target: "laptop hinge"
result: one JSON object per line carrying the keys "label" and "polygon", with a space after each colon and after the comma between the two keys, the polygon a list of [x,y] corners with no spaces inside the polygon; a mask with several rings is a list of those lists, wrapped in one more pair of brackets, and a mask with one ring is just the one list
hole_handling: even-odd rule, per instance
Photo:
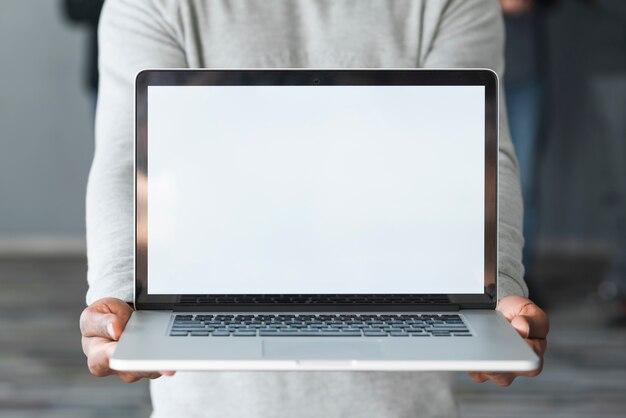
{"label": "laptop hinge", "polygon": [[440,304],[390,305],[353,304],[345,305],[322,305],[300,304],[272,304],[268,305],[252,304],[203,304],[182,303],[173,305],[173,312],[180,312],[198,311],[207,312],[304,312],[374,312],[378,311],[383,312],[407,312],[412,311],[417,312],[440,311],[460,311],[460,305],[456,304]]}

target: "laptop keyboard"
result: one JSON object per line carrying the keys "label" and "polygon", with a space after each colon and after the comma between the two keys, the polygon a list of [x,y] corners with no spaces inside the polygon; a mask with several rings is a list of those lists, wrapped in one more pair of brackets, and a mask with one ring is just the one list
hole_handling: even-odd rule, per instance
{"label": "laptop keyboard", "polygon": [[368,314],[210,314],[185,315],[176,314],[169,335],[173,337],[198,336],[213,337],[274,337],[278,336],[339,337],[470,337],[471,333],[459,314],[388,314],[384,315]]}

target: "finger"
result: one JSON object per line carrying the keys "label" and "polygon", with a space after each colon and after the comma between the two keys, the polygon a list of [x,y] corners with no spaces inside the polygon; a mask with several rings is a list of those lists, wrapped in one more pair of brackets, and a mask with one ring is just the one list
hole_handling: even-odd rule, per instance
{"label": "finger", "polygon": [[525,372],[521,372],[517,373],[518,376],[531,377],[535,377],[539,375],[542,372],[543,368],[543,362],[538,368],[530,371]]}
{"label": "finger", "polygon": [[111,340],[105,337],[82,337],[81,342],[84,354],[88,357],[95,354],[99,350],[101,346],[112,342]]}
{"label": "finger", "polygon": [[117,314],[122,318],[128,319],[133,311],[130,305],[122,300],[115,298],[102,298],[91,304],[88,308],[96,312]]}
{"label": "finger", "polygon": [[526,339],[526,342],[539,357],[542,361],[546,350],[547,344],[547,340],[535,339]]}
{"label": "finger", "polygon": [[86,355],[84,356],[88,356],[90,340],[91,339],[83,336],[81,339],[81,344],[83,352]]}
{"label": "finger", "polygon": [[549,330],[549,323],[546,315],[538,308],[540,312],[534,315],[524,315],[515,317],[511,320],[511,324],[521,333],[516,324],[518,324],[525,332],[524,338],[537,339],[544,339],[547,337]]}
{"label": "finger", "polygon": [[111,369],[109,365],[109,360],[114,350],[116,343],[100,337],[93,337],[89,338],[83,338],[83,348],[88,358],[88,366],[91,373],[96,376],[101,377],[114,374],[118,375],[121,380],[127,383],[135,382],[143,378],[155,379],[163,375],[159,372],[119,372]]}
{"label": "finger", "polygon": [[519,376],[528,377],[536,377],[542,372],[543,368],[543,359],[541,358],[539,367],[533,370],[520,372],[500,373],[497,372],[493,373],[490,372],[480,373],[482,379],[491,380],[495,383],[501,386],[506,386],[510,385],[515,378]]}
{"label": "finger", "polygon": [[85,336],[108,336],[112,339],[118,339],[133,310],[128,304],[118,299],[110,298],[105,298],[97,301],[92,304],[83,311],[80,318],[80,325],[81,333]]}
{"label": "finger", "polygon": [[86,346],[85,350],[87,355],[87,364],[90,372],[95,376],[101,377],[110,375],[114,373],[109,366],[109,360],[117,344],[108,340],[96,337],[91,338],[87,338]]}
{"label": "finger", "polygon": [[119,317],[122,322],[127,322],[133,310],[129,304],[121,300],[113,298],[103,298],[89,305],[83,312],[83,314],[113,314]]}
{"label": "finger", "polygon": [[170,377],[175,375],[175,371],[159,371],[160,374],[166,376]]}
{"label": "finger", "polygon": [[515,316],[510,322],[511,324],[516,330],[521,337],[525,339],[529,338],[530,332],[530,324],[527,318],[523,316]]}
{"label": "finger", "polygon": [[518,373],[490,373],[485,375],[487,378],[497,385],[503,387],[507,387],[511,385],[514,380],[518,375]]}
{"label": "finger", "polygon": [[[544,311],[528,299],[517,296],[509,296],[499,301],[497,308],[518,331],[523,338],[546,338],[549,331],[549,321],[547,316]],[[522,316],[523,320],[515,319]]]}
{"label": "finger", "polygon": [[140,378],[129,373],[118,373],[118,378],[125,383],[133,383],[139,380]]}
{"label": "finger", "polygon": [[158,372],[117,372],[118,378],[126,383],[133,383],[138,381],[144,378],[147,378],[152,380],[161,377],[161,374]]}
{"label": "finger", "polygon": [[107,338],[111,340],[117,340],[125,326],[117,315],[109,313],[110,314],[106,314],[90,311],[85,311],[81,316],[81,332],[84,337],[98,337]]}
{"label": "finger", "polygon": [[547,348],[547,340],[545,339],[535,339],[529,338],[531,339],[525,339],[525,340],[529,347],[536,353],[539,358],[542,367],[543,362],[543,358],[546,350]]}
{"label": "finger", "polygon": [[110,319],[106,326],[107,327],[107,331],[112,340],[118,341],[122,333],[125,328],[127,321],[121,321],[118,316]]}
{"label": "finger", "polygon": [[544,363],[543,358],[544,353],[546,348],[547,342],[546,340],[528,339],[526,341],[533,350],[538,356],[540,361],[539,360],[539,365],[536,369],[529,371],[523,372],[519,372],[518,375],[523,376],[530,377],[534,377],[538,375],[542,372]]}
{"label": "finger", "polygon": [[471,379],[472,380],[477,383],[483,383],[488,380],[488,378],[484,373],[476,372],[467,372],[467,374]]}
{"label": "finger", "polygon": [[544,340],[526,340],[540,358],[540,366],[533,370],[521,372],[503,373],[481,372],[469,372],[468,375],[476,382],[481,383],[487,380],[491,380],[492,381],[500,386],[509,386],[517,376],[532,377],[536,377],[543,371],[543,352],[545,351],[546,341]]}

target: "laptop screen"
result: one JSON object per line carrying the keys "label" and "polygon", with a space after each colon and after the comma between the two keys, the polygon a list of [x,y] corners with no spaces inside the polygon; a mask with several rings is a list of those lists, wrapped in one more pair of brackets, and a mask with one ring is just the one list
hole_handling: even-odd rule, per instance
{"label": "laptop screen", "polygon": [[149,277],[148,294],[478,294],[484,293],[485,173],[485,86],[148,86],[148,238],[147,269]]}

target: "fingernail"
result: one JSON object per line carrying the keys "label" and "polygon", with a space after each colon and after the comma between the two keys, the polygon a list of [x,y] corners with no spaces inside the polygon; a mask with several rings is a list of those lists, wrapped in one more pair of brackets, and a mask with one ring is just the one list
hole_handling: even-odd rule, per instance
{"label": "fingernail", "polygon": [[107,330],[111,338],[111,339],[115,339],[114,328],[113,329],[113,324],[111,321],[107,326]]}

